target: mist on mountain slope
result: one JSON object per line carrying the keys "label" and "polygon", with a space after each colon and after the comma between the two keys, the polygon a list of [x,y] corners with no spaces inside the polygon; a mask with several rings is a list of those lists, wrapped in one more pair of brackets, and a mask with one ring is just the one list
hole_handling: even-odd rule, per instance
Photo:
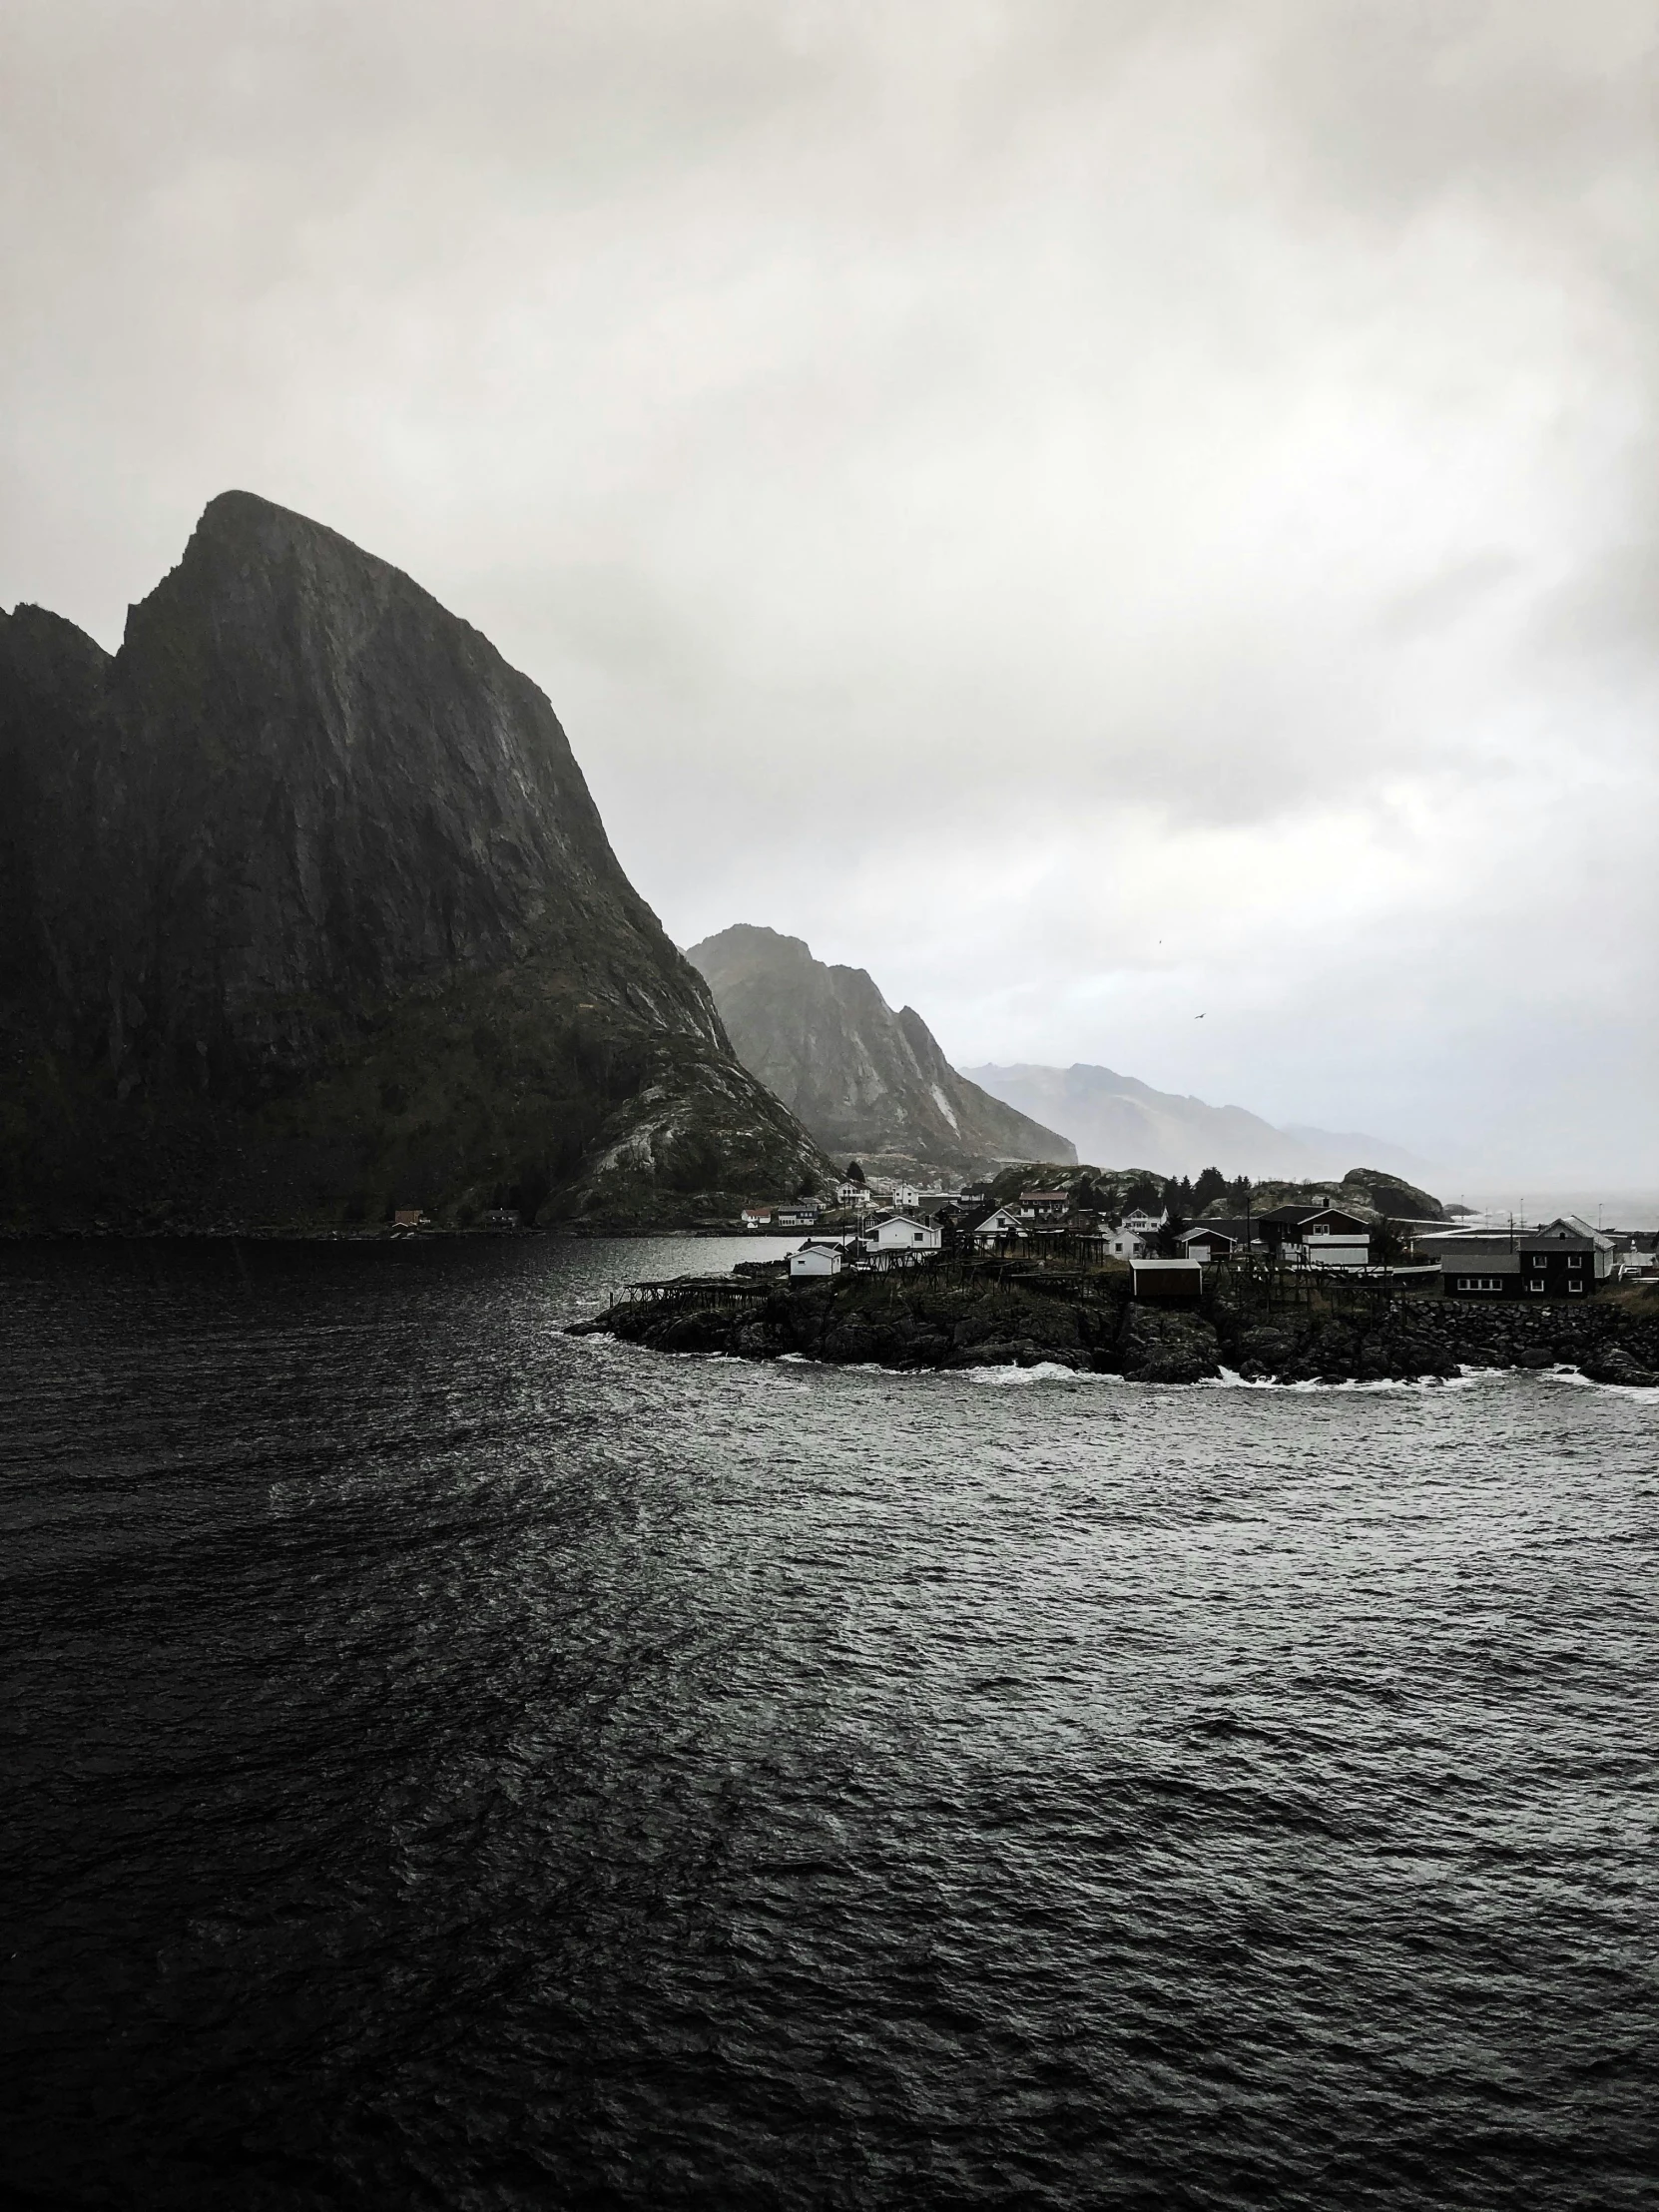
{"label": "mist on mountain slope", "polygon": [[1227,1174],[1315,1179],[1345,1173],[1358,1160],[1407,1176],[1429,1172],[1427,1164],[1399,1147],[1366,1134],[1330,1132],[1311,1127],[1280,1128],[1238,1105],[1213,1106],[1195,1097],[1168,1093],[1106,1067],[1077,1063],[1067,1068],[1022,1064],[977,1066],[960,1071],[989,1095],[1065,1133],[1083,1158],[1100,1166],[1145,1165],[1167,1175],[1195,1175],[1212,1165]]}

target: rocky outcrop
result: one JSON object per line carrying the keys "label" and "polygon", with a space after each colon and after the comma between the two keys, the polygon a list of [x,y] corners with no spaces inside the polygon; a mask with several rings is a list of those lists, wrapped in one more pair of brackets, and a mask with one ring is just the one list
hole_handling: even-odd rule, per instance
{"label": "rocky outcrop", "polygon": [[1488,1306],[1430,1297],[1399,1298],[1377,1316],[1299,1313],[1263,1320],[1218,1317],[1232,1366],[1249,1380],[1322,1382],[1449,1379],[1465,1368],[1519,1369],[1575,1366],[1594,1381],[1659,1382],[1659,1311],[1618,1300],[1598,1300],[1586,1305],[1497,1303]]}
{"label": "rocky outcrop", "polygon": [[990,1096],[951,1068],[923,1019],[913,1008],[891,1009],[866,971],[816,960],[805,941],[759,926],[738,924],[692,947],[687,955],[707,979],[735,1048],[747,1068],[783,1100],[830,1153],[842,1155],[900,1156],[959,1172],[976,1171],[1002,1160],[1074,1164],[1077,1155],[1069,1140]]}
{"label": "rocky outcrop", "polygon": [[1443,1203],[1421,1188],[1397,1176],[1373,1168],[1350,1169],[1343,1178],[1337,1203],[1377,1217],[1418,1221],[1444,1221],[1448,1219]]}
{"label": "rocky outcrop", "polygon": [[[1311,1209],[1334,1205],[1365,1220],[1447,1221],[1443,1203],[1424,1190],[1394,1175],[1372,1168],[1359,1168],[1348,1171],[1340,1181],[1258,1181],[1251,1191],[1252,1212],[1259,1214],[1284,1205],[1299,1205]],[[1231,1192],[1206,1208],[1207,1216],[1234,1216],[1241,1210],[1238,1195]]]}
{"label": "rocky outcrop", "polygon": [[606,1331],[657,1350],[729,1354],[764,1359],[796,1354],[836,1364],[874,1364],[895,1369],[1062,1366],[1084,1371],[1096,1366],[1119,1326],[1116,1307],[1097,1311],[1063,1301],[990,1285],[846,1277],[792,1285],[779,1280],[766,1300],[677,1306],[671,1293],[662,1303],[625,1304],[577,1329]]}
{"label": "rocky outcrop", "polygon": [[1222,1367],[1222,1348],[1214,1324],[1202,1313],[1160,1309],[1131,1302],[1124,1308],[1122,1325],[1111,1349],[1110,1364],[1114,1371],[1141,1382],[1190,1383],[1219,1377]]}
{"label": "rocky outcrop", "polygon": [[1287,1383],[1450,1380],[1467,1368],[1537,1369],[1572,1365],[1593,1382],[1659,1387],[1659,1309],[1608,1300],[1585,1308],[1475,1307],[1438,1299],[1403,1297],[1375,1315],[1297,1309],[1281,1314],[1169,1308],[1133,1302],[1126,1281],[1096,1282],[1079,1298],[1051,1282],[999,1279],[993,1272],[962,1277],[846,1277],[792,1286],[778,1280],[764,1299],[736,1292],[729,1306],[705,1283],[681,1306],[672,1293],[657,1303],[625,1304],[581,1327],[607,1331],[656,1349],[773,1358],[796,1354],[832,1363],[873,1364],[896,1369],[1055,1365],[1148,1382],[1184,1384],[1220,1378],[1225,1368],[1251,1381]]}
{"label": "rocky outcrop", "polygon": [[549,1219],[677,1220],[731,1210],[745,1193],[797,1189],[825,1165],[807,1133],[735,1058],[706,988],[621,871],[552,706],[479,635],[399,572],[323,527],[242,492],[212,501],[177,568],[131,614],[115,657],[60,619],[27,606],[0,620],[0,830],[5,931],[0,953],[0,1213],[15,1226],[371,1219],[405,1204],[450,1219],[498,1203]]}

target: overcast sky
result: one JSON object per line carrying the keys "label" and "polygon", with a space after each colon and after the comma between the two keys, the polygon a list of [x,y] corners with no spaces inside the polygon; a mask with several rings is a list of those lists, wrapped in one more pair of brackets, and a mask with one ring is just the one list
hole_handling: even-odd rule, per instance
{"label": "overcast sky", "polygon": [[343,0],[343,5],[9,0],[0,23],[0,604],[48,603],[112,645],[215,491],[239,485],[306,511],[410,571],[544,686],[564,720],[626,866],[682,944],[740,918],[798,933],[919,1007],[956,1060],[1088,1060],[1281,1120],[1370,1130],[1475,1172],[1659,1183],[1656,370],[1659,217],[1649,0]]}

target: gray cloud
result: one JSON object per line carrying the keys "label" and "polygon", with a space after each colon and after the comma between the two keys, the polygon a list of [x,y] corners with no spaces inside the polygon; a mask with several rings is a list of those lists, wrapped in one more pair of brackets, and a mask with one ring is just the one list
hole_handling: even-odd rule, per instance
{"label": "gray cloud", "polygon": [[15,0],[6,15],[0,174],[0,602],[39,598],[112,640],[214,491],[239,482],[316,514],[404,566],[492,635],[556,700],[629,866],[683,942],[737,917],[773,921],[917,1002],[960,1058],[1091,1058],[1295,1120],[1380,1128],[1432,1154],[1466,1137],[1504,1169],[1659,1176],[1653,1117],[1653,637],[1654,270],[1651,22],[1625,0],[968,0],[869,8],[810,0],[136,5]]}
{"label": "gray cloud", "polygon": [[1494,550],[1473,554],[1450,565],[1439,574],[1403,592],[1381,608],[1378,625],[1383,637],[1400,641],[1434,635],[1456,624],[1478,609],[1496,593],[1520,580],[1526,572],[1522,563],[1510,553]]}

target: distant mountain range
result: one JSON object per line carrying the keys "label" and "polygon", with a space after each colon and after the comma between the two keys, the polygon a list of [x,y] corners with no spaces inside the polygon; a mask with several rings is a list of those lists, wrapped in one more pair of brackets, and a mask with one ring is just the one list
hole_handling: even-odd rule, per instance
{"label": "distant mountain range", "polygon": [[977,1171],[1002,1160],[1075,1164],[1077,1155],[1069,1139],[965,1078],[950,1066],[921,1016],[908,1006],[893,1011],[865,970],[818,961],[804,941],[761,926],[737,924],[690,948],[687,957],[707,981],[738,1058],[832,1155],[906,1159],[946,1170]]}
{"label": "distant mountain range", "polygon": [[1313,1127],[1278,1128],[1240,1106],[1211,1106],[1196,1097],[1165,1093],[1105,1067],[1079,1063],[1065,1069],[1036,1065],[986,1065],[962,1071],[972,1082],[1006,1104],[1066,1132],[1086,1161],[1104,1167],[1143,1165],[1165,1175],[1195,1175],[1212,1165],[1229,1175],[1315,1179],[1342,1175],[1358,1161],[1406,1176],[1424,1173],[1427,1165],[1402,1149],[1365,1134],[1329,1132]]}
{"label": "distant mountain range", "polygon": [[1245,1109],[1164,1092],[1105,1067],[1081,1063],[1065,1068],[1025,1064],[954,1069],[914,1008],[892,1009],[866,970],[818,961],[805,941],[759,925],[737,924],[689,948],[687,959],[704,976],[741,1065],[780,1100],[831,1155],[870,1156],[963,1172],[1015,1161],[1143,1170],[1163,1176],[1195,1176],[1211,1165],[1227,1175],[1305,1181],[1342,1178],[1359,1160],[1373,1169],[1411,1178],[1430,1171],[1412,1154],[1369,1135],[1275,1126]]}

